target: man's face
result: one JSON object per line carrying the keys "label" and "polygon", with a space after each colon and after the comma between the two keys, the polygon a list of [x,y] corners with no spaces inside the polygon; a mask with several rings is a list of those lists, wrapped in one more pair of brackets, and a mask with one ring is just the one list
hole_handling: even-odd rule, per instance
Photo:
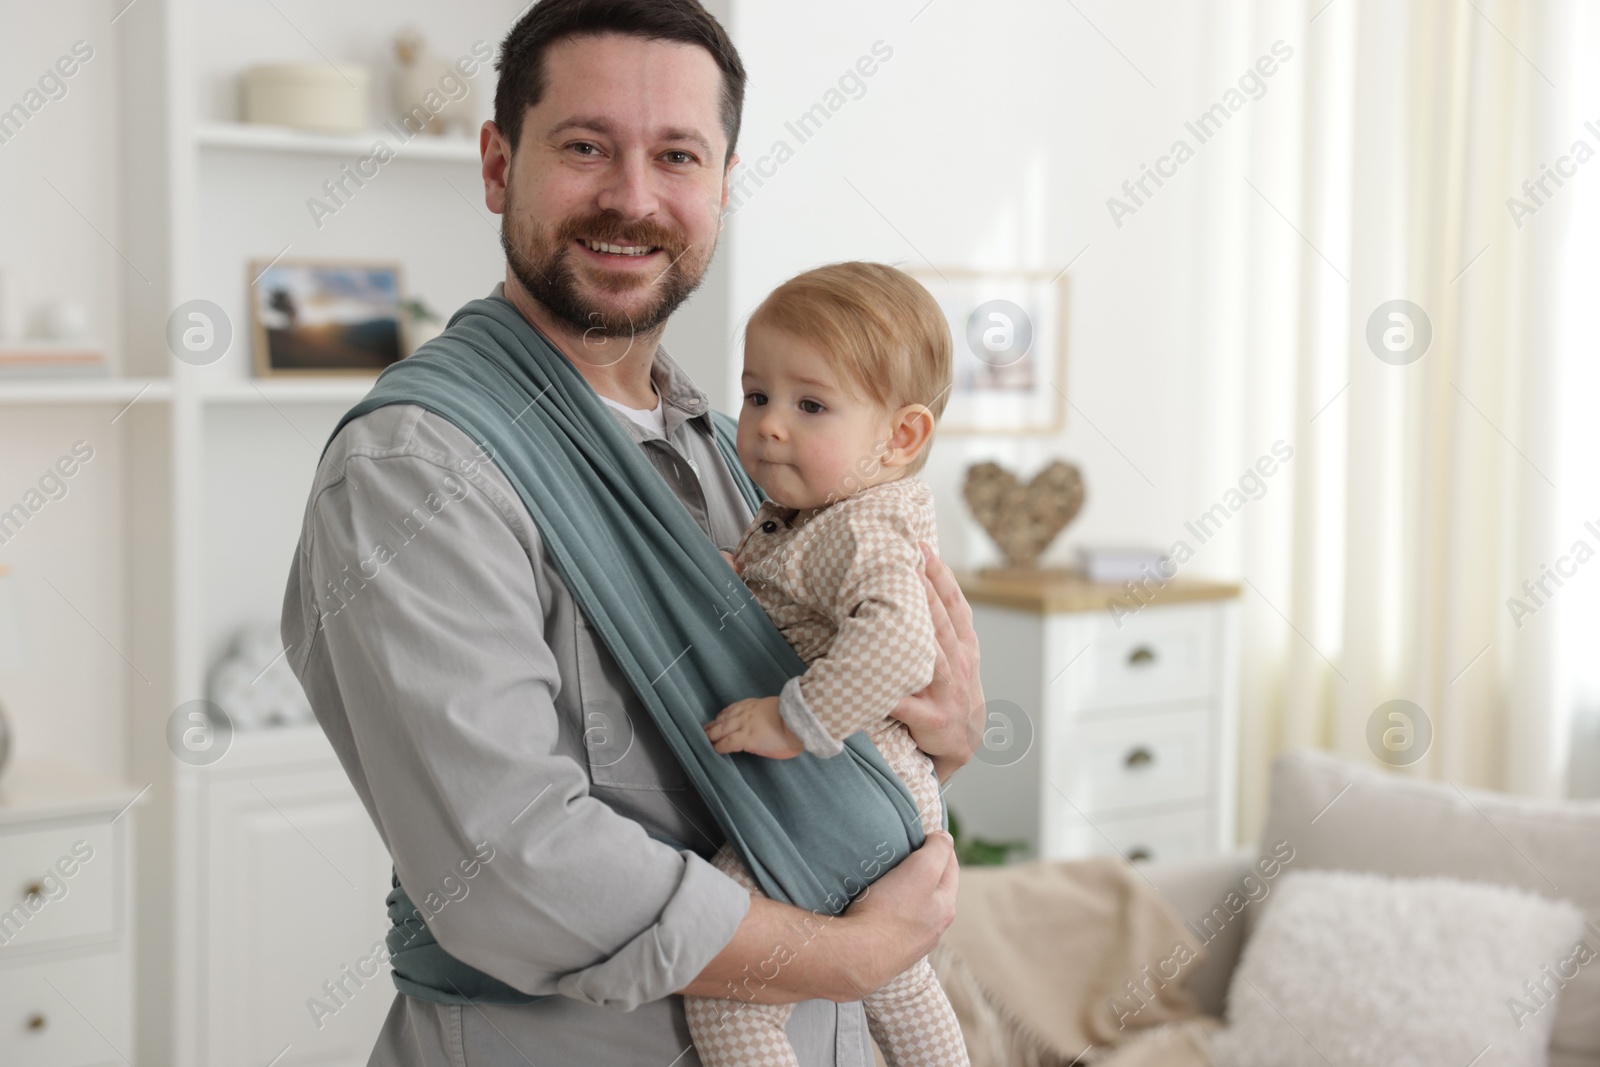
{"label": "man's face", "polygon": [[712,56],[699,46],[609,35],[561,41],[546,52],[544,98],[525,115],[519,144],[506,177],[502,242],[515,278],[550,314],[587,337],[630,336],[657,328],[697,288],[712,260],[726,194],[726,138],[720,122],[721,73]]}

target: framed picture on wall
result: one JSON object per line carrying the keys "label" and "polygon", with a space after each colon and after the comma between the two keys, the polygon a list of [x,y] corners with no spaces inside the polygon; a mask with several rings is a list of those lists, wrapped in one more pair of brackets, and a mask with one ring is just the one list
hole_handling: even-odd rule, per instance
{"label": "framed picture on wall", "polygon": [[1065,374],[1067,335],[1067,280],[1064,273],[939,268],[908,271],[931,292],[945,313],[953,341],[953,380],[950,396],[940,424],[940,433],[1051,433],[1065,426]]}
{"label": "framed picture on wall", "polygon": [[250,293],[255,370],[259,376],[352,374],[376,373],[402,358],[402,273],[399,263],[323,262],[252,262],[249,275],[256,279]]}

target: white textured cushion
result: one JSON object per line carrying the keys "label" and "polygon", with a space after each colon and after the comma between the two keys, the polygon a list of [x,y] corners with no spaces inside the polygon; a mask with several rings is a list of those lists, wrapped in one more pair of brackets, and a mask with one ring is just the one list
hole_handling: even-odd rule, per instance
{"label": "white textured cushion", "polygon": [[[1287,870],[1336,869],[1415,877],[1445,876],[1515,887],[1577,904],[1589,923],[1581,935],[1589,951],[1600,953],[1600,801],[1547,801],[1513,796],[1421,779],[1313,750],[1293,750],[1280,755],[1274,765],[1268,819],[1261,838],[1265,850],[1285,840],[1297,851]],[[1554,1067],[1600,1067],[1600,961],[1583,966],[1562,991],[1549,1053]],[[1244,913],[1248,931],[1259,917],[1252,907]]]}
{"label": "white textured cushion", "polygon": [[[1329,1064],[1449,1065],[1483,1067],[1542,1067],[1547,1061],[1547,1047],[1556,1009],[1553,999],[1534,1001],[1522,986],[1568,955],[1584,921],[1576,906],[1519,890],[1446,878],[1407,879],[1330,871],[1289,871],[1267,902],[1230,983],[1226,1029],[1212,1037],[1216,1067],[1325,1067]],[[1512,999],[1524,1006],[1513,1015]]]}

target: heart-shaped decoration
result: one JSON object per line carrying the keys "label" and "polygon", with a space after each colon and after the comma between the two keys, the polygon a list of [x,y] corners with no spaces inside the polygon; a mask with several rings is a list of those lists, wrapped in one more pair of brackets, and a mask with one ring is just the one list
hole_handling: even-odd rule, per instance
{"label": "heart-shaped decoration", "polygon": [[1013,473],[990,461],[969,468],[962,494],[974,516],[996,544],[1011,566],[1029,568],[1082,509],[1085,493],[1080,471],[1074,466],[1057,459],[1026,484],[1021,484]]}

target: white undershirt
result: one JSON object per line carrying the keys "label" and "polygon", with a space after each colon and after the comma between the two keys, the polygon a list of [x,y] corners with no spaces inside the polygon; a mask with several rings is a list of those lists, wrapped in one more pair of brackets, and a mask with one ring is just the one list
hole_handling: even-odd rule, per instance
{"label": "white undershirt", "polygon": [[658,436],[665,437],[665,426],[664,407],[658,395],[652,409],[639,409],[626,406],[601,394],[600,399],[609,406],[625,415],[632,421],[648,430],[654,431]]}

